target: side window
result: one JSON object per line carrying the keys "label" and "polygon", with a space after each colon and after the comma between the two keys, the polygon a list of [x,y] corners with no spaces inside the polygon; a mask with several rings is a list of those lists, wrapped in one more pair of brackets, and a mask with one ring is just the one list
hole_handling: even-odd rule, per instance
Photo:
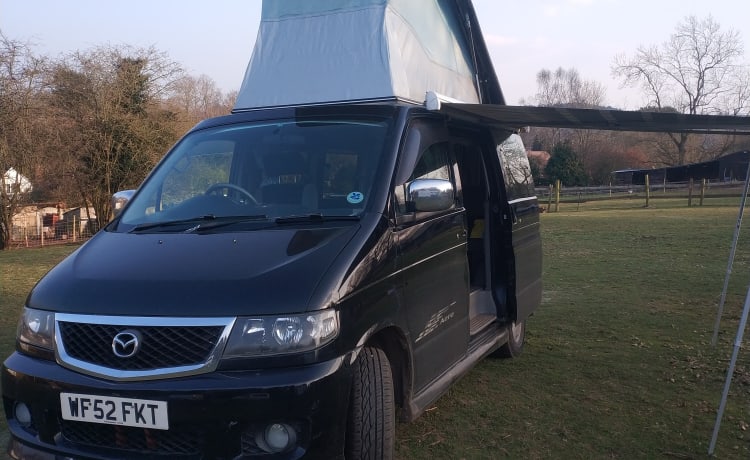
{"label": "side window", "polygon": [[396,204],[396,211],[398,215],[404,215],[413,212],[406,198],[407,191],[411,183],[417,179],[436,179],[451,180],[448,158],[450,143],[446,141],[433,144],[429,146],[422,152],[413,172],[409,178],[404,184],[396,186],[394,193]]}
{"label": "side window", "polygon": [[516,134],[505,136],[499,133],[495,133],[497,145],[497,155],[503,169],[503,174],[506,184],[509,199],[511,200],[533,196],[535,195],[533,179],[526,151],[520,136]]}

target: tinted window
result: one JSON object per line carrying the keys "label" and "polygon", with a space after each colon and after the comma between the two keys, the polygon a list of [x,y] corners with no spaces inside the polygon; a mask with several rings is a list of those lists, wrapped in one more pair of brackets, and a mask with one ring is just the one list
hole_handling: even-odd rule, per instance
{"label": "tinted window", "polygon": [[503,169],[503,173],[506,184],[509,200],[519,199],[535,195],[533,179],[526,151],[520,136],[516,134],[511,134],[510,136],[498,138],[496,133],[497,149],[496,147],[498,157]]}
{"label": "tinted window", "polygon": [[354,120],[327,119],[310,121],[286,120],[241,123],[210,128],[190,133],[175,147],[144,184],[122,215],[123,232],[128,226],[191,219],[254,216],[265,216],[269,219],[294,215],[319,214],[333,216],[352,216],[363,212],[369,201],[371,187],[377,176],[390,122],[378,120]]}
{"label": "tinted window", "polygon": [[228,182],[232,163],[233,145],[210,143],[204,146],[199,146],[206,152],[190,157],[185,157],[177,164],[172,173],[165,178],[161,200],[162,209],[166,209],[195,196],[204,193],[211,184]]}

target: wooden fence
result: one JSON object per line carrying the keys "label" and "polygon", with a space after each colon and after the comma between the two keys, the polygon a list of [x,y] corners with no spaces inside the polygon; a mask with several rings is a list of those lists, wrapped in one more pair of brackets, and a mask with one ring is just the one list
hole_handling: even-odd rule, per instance
{"label": "wooden fence", "polygon": [[713,198],[740,197],[745,183],[740,181],[712,182],[705,180],[690,180],[686,182],[663,182],[656,184],[650,183],[649,176],[645,176],[645,185],[614,185],[583,187],[566,187],[558,181],[548,187],[537,187],[536,192],[540,203],[547,211],[554,212],[558,210],[561,203],[581,203],[602,200],[638,200],[643,202],[643,206],[650,206],[653,200],[657,200],[665,198],[678,199],[684,199],[686,206],[703,205],[706,200]]}

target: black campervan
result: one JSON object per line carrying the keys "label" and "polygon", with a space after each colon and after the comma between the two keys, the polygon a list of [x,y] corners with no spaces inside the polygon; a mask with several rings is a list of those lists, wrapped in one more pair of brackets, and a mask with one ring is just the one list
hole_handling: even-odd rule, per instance
{"label": "black campervan", "polygon": [[[523,347],[526,321],[541,301],[541,249],[538,206],[525,149],[518,135],[504,126],[472,116],[448,116],[436,104],[419,103],[396,94],[333,103],[305,100],[239,105],[258,84],[250,68],[234,114],[204,121],[184,135],[134,193],[115,195],[122,209],[108,225],[40,280],[28,297],[19,322],[16,352],[2,364],[2,395],[11,438],[8,451],[12,458],[389,458],[394,449],[396,407],[405,421],[416,418],[479,360],[489,354],[518,355]],[[322,17],[280,2],[264,2],[264,26],[293,28]],[[369,20],[407,3],[390,0],[357,0],[349,11],[337,9],[330,23]],[[455,18],[465,12],[476,23],[469,1],[434,1],[434,13]],[[453,23],[455,36],[467,40],[460,23]],[[253,59],[264,54],[257,44]]]}

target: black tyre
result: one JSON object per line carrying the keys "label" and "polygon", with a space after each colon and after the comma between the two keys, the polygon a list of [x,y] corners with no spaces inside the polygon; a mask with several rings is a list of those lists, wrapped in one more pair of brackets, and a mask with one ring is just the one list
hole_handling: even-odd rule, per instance
{"label": "black tyre", "polygon": [[395,434],[395,421],[394,390],[392,373],[388,359],[382,350],[372,347],[365,347],[360,353],[355,363],[346,437],[346,460],[366,459],[371,460],[388,460],[393,458]]}
{"label": "black tyre", "polygon": [[499,349],[497,353],[500,357],[507,358],[514,358],[519,356],[522,352],[524,347],[525,339],[526,322],[524,320],[519,322],[512,322],[508,327],[508,342]]}

